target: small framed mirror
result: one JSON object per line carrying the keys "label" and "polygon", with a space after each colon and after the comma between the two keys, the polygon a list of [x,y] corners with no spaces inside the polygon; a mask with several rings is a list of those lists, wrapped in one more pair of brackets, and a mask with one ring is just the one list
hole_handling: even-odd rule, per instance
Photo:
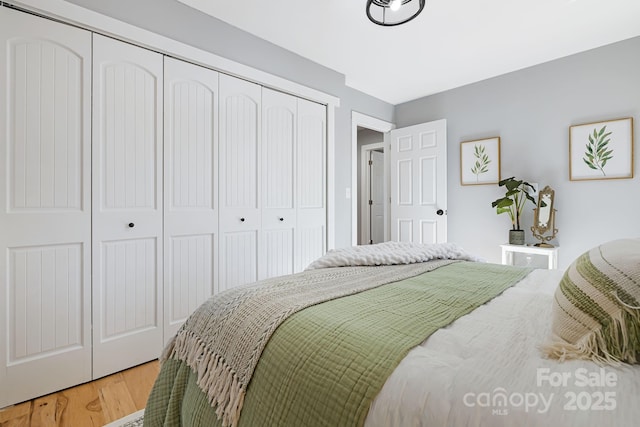
{"label": "small framed mirror", "polygon": [[534,223],[531,229],[533,236],[541,241],[535,246],[544,247],[554,247],[548,242],[555,238],[558,231],[555,227],[555,215],[554,200],[555,192],[551,187],[547,186],[539,192],[537,206],[534,210]]}

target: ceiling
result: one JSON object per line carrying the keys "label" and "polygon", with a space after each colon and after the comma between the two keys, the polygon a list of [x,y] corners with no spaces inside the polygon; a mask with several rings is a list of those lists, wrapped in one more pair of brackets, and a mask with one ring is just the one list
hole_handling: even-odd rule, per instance
{"label": "ceiling", "polygon": [[366,0],[177,0],[345,75],[348,86],[395,105],[400,103],[471,83],[607,44],[640,35],[640,0],[427,0],[422,14],[408,23],[395,27],[381,27],[370,22],[365,15]]}

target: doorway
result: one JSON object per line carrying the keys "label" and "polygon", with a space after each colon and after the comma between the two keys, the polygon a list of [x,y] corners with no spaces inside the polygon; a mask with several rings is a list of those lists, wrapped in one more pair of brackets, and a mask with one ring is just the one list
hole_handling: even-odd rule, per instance
{"label": "doorway", "polygon": [[[352,208],[351,228],[352,234],[351,239],[352,245],[363,244],[370,242],[364,240],[362,231],[363,225],[362,217],[363,213],[362,205],[363,195],[367,192],[362,190],[362,147],[366,145],[375,144],[384,151],[384,142],[388,137],[388,133],[395,128],[394,124],[376,118],[352,111],[352,156],[351,204]],[[382,218],[378,217],[382,224],[383,241],[389,240],[389,208],[388,203],[382,203]],[[388,161],[385,156],[383,164],[383,174],[382,197],[383,202],[388,199],[389,184],[388,179]],[[365,135],[376,135],[370,138]]]}
{"label": "doorway", "polygon": [[[360,242],[367,243],[361,237],[363,218],[359,208],[362,198],[359,182],[362,159],[358,138],[358,130],[375,131],[382,135],[384,155],[383,216],[384,240],[409,241],[426,243],[447,241],[447,156],[446,118],[398,129],[391,123],[352,111],[352,185],[347,190],[347,198],[352,198],[352,245],[356,245]],[[399,160],[399,152],[410,156]],[[395,191],[390,191],[392,180]],[[433,150],[433,153],[419,152]]]}
{"label": "doorway", "polygon": [[374,244],[383,242],[385,239],[384,230],[385,232],[384,194],[385,180],[385,168],[384,170],[385,159],[384,142],[381,142],[372,144],[362,145],[360,151],[360,192],[359,213],[360,219],[359,244]]}

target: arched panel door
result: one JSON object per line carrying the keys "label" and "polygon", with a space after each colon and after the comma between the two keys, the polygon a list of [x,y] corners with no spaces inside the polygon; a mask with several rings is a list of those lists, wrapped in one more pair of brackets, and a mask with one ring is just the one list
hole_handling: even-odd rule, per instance
{"label": "arched panel door", "polygon": [[164,186],[165,190],[164,213],[164,342],[168,341],[192,312],[214,293],[217,274],[218,206],[218,72],[165,56],[164,63],[165,68],[164,139],[165,152],[164,169]]}
{"label": "arched panel door", "polygon": [[302,271],[313,261],[326,252],[327,184],[326,176],[327,154],[327,130],[326,107],[321,104],[298,98],[297,155],[297,199],[296,203],[297,221],[295,242],[296,252],[296,271]]}
{"label": "arched panel door", "polygon": [[262,170],[261,189],[261,206],[262,230],[260,234],[261,254],[259,277],[266,278],[294,273],[294,232],[297,220],[295,207],[296,161],[296,139],[297,97],[272,90],[262,88],[262,127],[261,166]]}
{"label": "arched panel door", "polygon": [[0,350],[0,408],[12,404],[91,380],[91,278],[91,198],[90,194],[91,92],[91,34],[83,30],[16,11],[0,6],[0,55],[3,59],[0,71],[0,200]]}
{"label": "arched panel door", "polygon": [[220,134],[219,138],[220,172],[220,266],[219,291],[258,280],[259,244],[258,240],[261,223],[259,189],[259,179],[261,172],[260,161],[261,97],[261,86],[236,78],[222,74],[220,78]]}
{"label": "arched panel door", "polygon": [[93,194],[93,317],[94,377],[100,377],[157,358],[163,343],[162,307],[163,243],[162,139],[163,65],[161,54],[94,34],[93,67],[93,159],[92,178]]}

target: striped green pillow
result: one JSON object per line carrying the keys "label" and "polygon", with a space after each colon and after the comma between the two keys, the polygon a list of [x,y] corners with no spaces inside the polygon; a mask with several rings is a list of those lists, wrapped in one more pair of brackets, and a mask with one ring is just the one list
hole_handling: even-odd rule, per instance
{"label": "striped green pillow", "polygon": [[609,242],[594,248],[577,258],[566,271],[555,293],[553,309],[552,330],[552,341],[544,347],[544,351],[549,357],[562,360],[569,359],[590,359],[600,363],[617,364],[621,362],[640,363],[640,239],[622,239]]}

